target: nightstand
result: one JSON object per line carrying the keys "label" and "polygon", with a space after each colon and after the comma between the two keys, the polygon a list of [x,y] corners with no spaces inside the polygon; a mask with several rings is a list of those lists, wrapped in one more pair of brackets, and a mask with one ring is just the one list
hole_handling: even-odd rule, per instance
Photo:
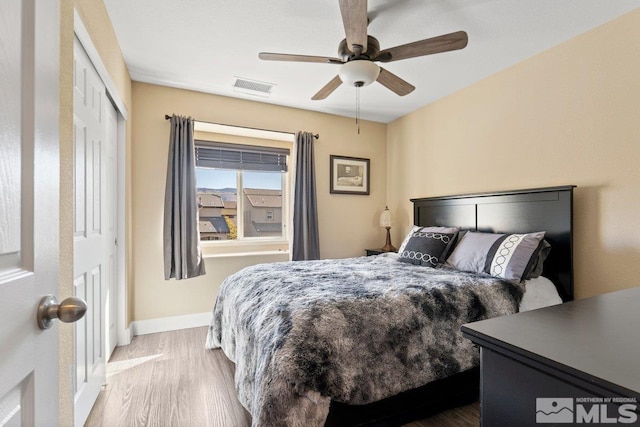
{"label": "nightstand", "polygon": [[372,256],[381,254],[387,252],[385,252],[380,249],[365,249],[366,255],[367,256]]}

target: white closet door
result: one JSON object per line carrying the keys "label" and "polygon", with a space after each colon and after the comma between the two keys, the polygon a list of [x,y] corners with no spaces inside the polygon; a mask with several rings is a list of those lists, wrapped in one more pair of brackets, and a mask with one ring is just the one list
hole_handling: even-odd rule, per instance
{"label": "white closet door", "polygon": [[116,286],[111,284],[115,280],[116,196],[116,131],[112,129],[116,124],[116,113],[107,96],[105,86],[80,43],[76,38],[74,50],[74,222],[74,282],[75,296],[82,298],[87,302],[88,309],[84,319],[76,323],[76,368],[74,372],[75,414],[75,426],[83,426],[106,378],[105,371],[107,358],[111,345],[111,329],[115,329],[115,317],[108,315],[109,301]]}

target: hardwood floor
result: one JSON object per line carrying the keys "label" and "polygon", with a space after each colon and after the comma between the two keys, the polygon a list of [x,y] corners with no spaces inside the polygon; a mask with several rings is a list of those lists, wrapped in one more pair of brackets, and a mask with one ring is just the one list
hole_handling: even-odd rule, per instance
{"label": "hardwood floor", "polygon": [[[94,427],[142,426],[159,427],[171,426],[182,427],[200,426],[219,427],[248,427],[251,423],[250,416],[237,399],[233,380],[234,366],[220,350],[205,350],[204,345],[207,328],[203,327],[134,337],[130,345],[116,348],[107,366],[107,384],[102,390],[85,426]],[[479,406],[475,403],[440,413],[428,418],[410,423],[404,427],[428,427],[479,426]]]}

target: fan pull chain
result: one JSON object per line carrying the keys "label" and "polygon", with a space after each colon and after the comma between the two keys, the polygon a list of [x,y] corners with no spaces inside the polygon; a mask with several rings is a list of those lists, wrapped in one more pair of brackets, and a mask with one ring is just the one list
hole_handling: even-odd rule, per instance
{"label": "fan pull chain", "polygon": [[360,112],[360,85],[356,85],[356,123],[358,136],[360,133],[360,126],[359,122]]}

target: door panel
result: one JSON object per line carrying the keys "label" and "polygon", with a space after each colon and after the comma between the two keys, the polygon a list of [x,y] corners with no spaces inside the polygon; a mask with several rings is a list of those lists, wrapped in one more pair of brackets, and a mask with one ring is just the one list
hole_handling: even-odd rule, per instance
{"label": "door panel", "polygon": [[0,25],[0,37],[3,49],[0,49],[0,113],[0,130],[2,137],[2,144],[0,144],[0,176],[3,182],[0,192],[0,269],[19,268],[20,239],[21,177],[21,140],[22,130],[20,126],[22,101],[20,91],[22,82],[20,65],[21,61],[21,4],[17,2],[1,2],[0,7],[0,13],[3,25]]}
{"label": "door panel", "polygon": [[85,205],[85,199],[86,195],[85,184],[85,158],[87,135],[86,125],[76,117],[74,115],[74,203],[74,222],[73,226],[74,232],[74,243],[80,239],[86,237],[85,216],[86,218]]}
{"label": "door panel", "polygon": [[22,425],[33,425],[33,415],[35,411],[34,404],[33,375],[29,375],[15,387],[4,396],[0,401],[0,419],[3,423],[3,427],[18,427]]}
{"label": "door panel", "polygon": [[102,267],[96,267],[90,271],[90,287],[89,296],[91,299],[92,305],[96,311],[91,319],[92,326],[91,342],[87,342],[89,359],[88,364],[92,371],[98,369],[98,364],[104,361],[104,341],[103,336],[104,326],[102,321],[103,317],[103,309],[104,304],[103,293]]}
{"label": "door panel", "polygon": [[[86,356],[85,346],[75,345],[75,362],[76,366],[74,384],[74,391],[80,390],[87,381]],[[91,306],[87,298],[86,291],[85,273],[74,279],[74,296],[81,298],[86,302],[88,307]],[[75,329],[76,341],[81,340],[86,340],[86,321],[82,319],[75,323]]]}
{"label": "door panel", "polygon": [[36,308],[42,295],[58,293],[59,169],[59,99],[58,95],[59,57],[59,6],[56,0],[0,1],[0,299],[3,303],[0,320],[0,420],[11,426],[52,425],[57,424],[58,386],[58,323],[44,332],[38,329],[35,319]]}

